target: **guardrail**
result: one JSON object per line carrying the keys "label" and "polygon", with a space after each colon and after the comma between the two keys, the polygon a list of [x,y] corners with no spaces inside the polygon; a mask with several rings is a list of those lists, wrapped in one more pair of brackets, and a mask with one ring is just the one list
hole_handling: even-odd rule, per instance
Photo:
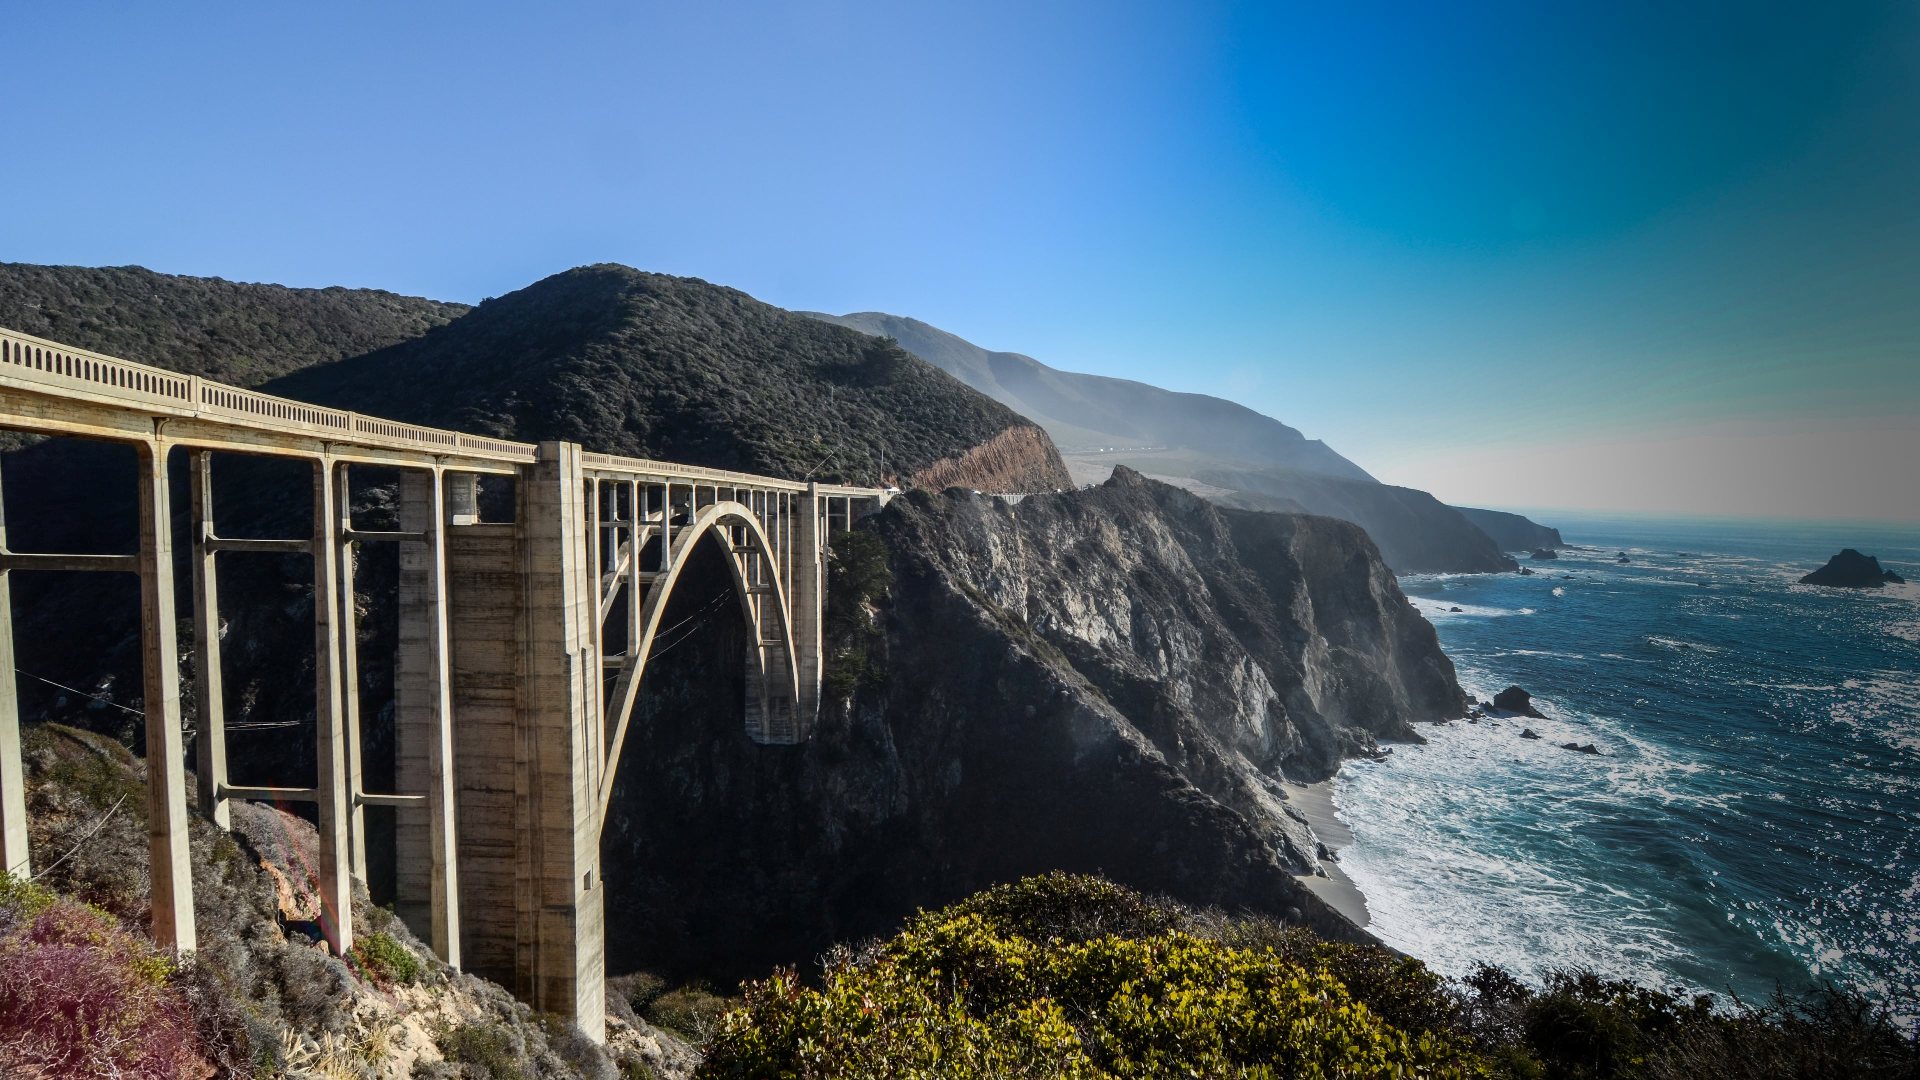
{"label": "guardrail", "polygon": [[[532,463],[538,447],[534,444],[429,427],[319,406],[108,356],[0,328],[0,383],[13,381],[35,391],[136,408],[160,415],[186,416],[376,448],[395,448],[513,463]],[[583,463],[588,469],[795,491],[806,491],[807,483],[738,472],[599,453],[583,453]],[[835,496],[880,496],[880,489],[821,485],[821,492]]]}

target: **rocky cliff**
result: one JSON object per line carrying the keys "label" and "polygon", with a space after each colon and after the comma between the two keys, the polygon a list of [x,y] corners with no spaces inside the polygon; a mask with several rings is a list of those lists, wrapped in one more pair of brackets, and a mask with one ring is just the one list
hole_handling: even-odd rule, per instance
{"label": "rocky cliff", "polygon": [[[798,748],[758,748],[741,735],[738,708],[740,627],[723,624],[660,661],[620,771],[604,853],[615,968],[651,966],[729,975],[887,929],[902,913],[1042,869],[1086,870],[1198,904],[1267,912],[1349,938],[1357,933],[1294,879],[1314,867],[1314,837],[1283,798],[1278,778],[1322,778],[1346,755],[1374,752],[1379,740],[1415,739],[1417,722],[1461,715],[1466,703],[1430,626],[1413,611],[1362,531],[1343,521],[1227,510],[1125,471],[1100,488],[1009,502],[959,491],[907,494],[836,547],[830,701],[813,741]],[[697,577],[687,591],[690,613],[707,597]],[[858,571],[861,544],[873,545],[872,567]],[[708,568],[716,592],[726,571]]]}

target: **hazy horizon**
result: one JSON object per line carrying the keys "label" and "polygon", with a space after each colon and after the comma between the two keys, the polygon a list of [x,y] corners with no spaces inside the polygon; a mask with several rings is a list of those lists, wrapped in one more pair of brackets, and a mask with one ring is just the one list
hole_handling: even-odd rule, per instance
{"label": "hazy horizon", "polygon": [[[1920,158],[1920,9],[1889,2],[1804,13],[1739,5],[1285,9],[1223,5],[989,5],[938,13],[854,2],[688,9],[631,4],[338,6],[322,11],[62,7],[13,16],[15,105],[0,129],[24,155],[0,180],[0,260],[151,268],[302,286],[355,285],[472,302],[578,264],[610,261],[727,284],[789,309],[890,312],[1059,367],[1231,398],[1321,439],[1378,477],[1458,503],[1826,520],[1920,521]],[[70,77],[80,43],[88,77]]]}

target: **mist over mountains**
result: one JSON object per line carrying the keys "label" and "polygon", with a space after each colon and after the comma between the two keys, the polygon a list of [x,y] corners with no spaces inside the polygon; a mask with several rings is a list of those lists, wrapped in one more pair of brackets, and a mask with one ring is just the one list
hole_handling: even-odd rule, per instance
{"label": "mist over mountains", "polygon": [[1234,508],[1327,515],[1365,527],[1389,565],[1399,572],[1498,572],[1516,568],[1505,552],[1560,544],[1558,533],[1513,514],[1446,506],[1427,492],[1382,483],[1319,440],[1237,403],[1208,395],[1174,392],[1139,382],[1061,371],[1022,354],[990,351],[919,320],[878,312],[861,312],[838,316],[809,312],[813,317],[898,342],[901,346],[1044,427],[1053,438],[1078,484],[1097,483],[1122,465]]}

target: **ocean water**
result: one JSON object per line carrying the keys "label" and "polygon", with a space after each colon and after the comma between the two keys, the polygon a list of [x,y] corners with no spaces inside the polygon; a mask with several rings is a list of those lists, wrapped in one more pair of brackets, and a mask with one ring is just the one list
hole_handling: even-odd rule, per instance
{"label": "ocean water", "polygon": [[[1537,574],[1403,578],[1403,589],[1429,619],[1476,700],[1517,683],[1549,718],[1461,721],[1429,730],[1426,746],[1398,746],[1385,761],[1348,764],[1335,781],[1335,804],[1356,835],[1340,861],[1367,898],[1377,936],[1453,975],[1485,960],[1536,978],[1552,967],[1578,964],[1647,984],[1761,999],[1778,983],[1795,988],[1832,980],[1883,998],[1910,1020],[1920,1014],[1920,583],[1861,592],[1795,584],[1842,547],[1856,547],[1920,582],[1920,531],[1890,527],[1607,519],[1545,514],[1578,549],[1553,562],[1521,561]],[[1560,748],[1567,741],[1597,744],[1599,757]]]}

